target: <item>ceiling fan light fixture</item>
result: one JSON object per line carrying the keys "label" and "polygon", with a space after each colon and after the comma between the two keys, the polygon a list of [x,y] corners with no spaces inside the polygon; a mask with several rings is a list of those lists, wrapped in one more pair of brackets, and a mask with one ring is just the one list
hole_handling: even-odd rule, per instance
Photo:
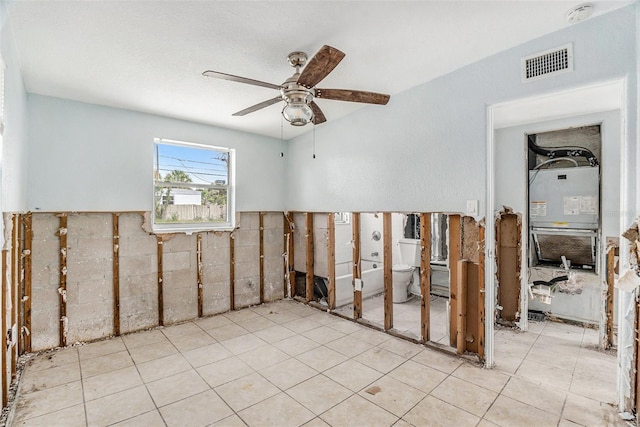
{"label": "ceiling fan light fixture", "polygon": [[311,108],[306,103],[302,102],[291,102],[286,105],[282,111],[282,114],[285,120],[295,126],[303,126],[307,124],[312,120],[313,116],[313,112]]}

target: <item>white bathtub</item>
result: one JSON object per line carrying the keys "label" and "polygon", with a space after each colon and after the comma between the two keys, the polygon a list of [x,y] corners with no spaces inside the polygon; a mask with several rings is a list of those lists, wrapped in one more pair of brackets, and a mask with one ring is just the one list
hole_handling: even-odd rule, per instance
{"label": "white bathtub", "polygon": [[[384,288],[384,280],[383,265],[381,262],[377,262],[361,260],[363,288],[363,299],[383,292]],[[341,306],[353,303],[353,274],[347,274],[336,277],[336,308]]]}

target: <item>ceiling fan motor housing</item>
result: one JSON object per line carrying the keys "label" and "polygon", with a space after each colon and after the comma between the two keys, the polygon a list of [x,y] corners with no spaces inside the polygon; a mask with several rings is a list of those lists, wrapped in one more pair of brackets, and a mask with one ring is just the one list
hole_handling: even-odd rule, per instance
{"label": "ceiling fan motor housing", "polygon": [[297,83],[300,74],[297,71],[293,76],[288,79],[282,84],[281,93],[282,98],[286,103],[283,113],[285,119],[295,126],[303,126],[310,122],[313,118],[313,112],[309,106],[313,100],[315,92],[311,89],[305,87]]}

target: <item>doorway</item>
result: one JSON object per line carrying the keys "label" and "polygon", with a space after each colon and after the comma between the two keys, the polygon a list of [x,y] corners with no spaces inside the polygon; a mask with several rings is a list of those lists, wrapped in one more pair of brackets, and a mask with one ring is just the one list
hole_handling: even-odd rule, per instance
{"label": "doorway", "polygon": [[[504,326],[487,322],[487,364],[532,381],[546,375],[561,388],[598,401],[615,401],[623,394],[616,386],[617,355],[610,353],[605,357],[600,350],[605,347],[607,299],[601,291],[606,286],[607,242],[620,235],[627,220],[625,213],[626,170],[621,154],[626,143],[623,135],[624,111],[621,104],[618,110],[583,113],[585,103],[575,102],[578,98],[609,91],[622,95],[623,83],[619,81],[547,96],[511,102],[489,107],[488,164],[488,206],[492,206],[495,212],[507,212],[515,216],[519,243],[515,251],[519,275],[515,283],[520,285],[519,300],[515,305],[518,309],[511,325]],[[602,133],[601,176],[602,196],[598,201],[602,218],[594,232],[585,239],[587,260],[582,259],[572,267],[555,261],[556,254],[541,254],[547,234],[532,235],[532,223],[540,217],[531,220],[531,203],[541,201],[526,198],[530,191],[531,170],[538,164],[529,164],[528,137],[551,131],[598,125]],[[547,302],[558,305],[552,309],[539,305],[544,304],[542,295],[532,297],[532,283],[554,279],[556,272],[542,269],[545,262],[551,263],[551,270],[564,270],[575,273],[591,269],[594,295],[583,294],[588,283],[574,281],[575,289],[564,288],[564,292],[548,292]],[[500,229],[493,215],[487,215],[487,242],[486,253],[490,257],[500,250],[498,236]],[[561,300],[570,298],[589,299],[588,314],[563,312],[557,309],[568,307]],[[588,359],[596,355],[604,357],[598,366],[604,376],[596,379],[580,374]],[[487,313],[504,308],[499,301],[501,280],[487,292]],[[590,381],[606,384],[606,396],[586,395]],[[554,103],[567,107],[553,117],[545,117],[543,104]],[[615,312],[629,303],[628,296],[615,296]],[[493,281],[498,264],[487,263],[487,280]],[[540,273],[549,273],[548,277],[532,277]],[[571,195],[562,195],[562,204]],[[591,102],[593,112],[600,110]]]}

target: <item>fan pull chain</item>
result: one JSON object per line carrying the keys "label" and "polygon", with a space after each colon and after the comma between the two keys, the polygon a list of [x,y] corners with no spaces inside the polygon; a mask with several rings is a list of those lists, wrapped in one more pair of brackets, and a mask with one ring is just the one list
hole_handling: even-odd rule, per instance
{"label": "fan pull chain", "polygon": [[315,151],[316,151],[315,147],[316,137],[316,132],[315,134],[316,127],[314,123],[313,126],[313,159],[317,158],[316,157],[316,155]]}
{"label": "fan pull chain", "polygon": [[280,156],[281,158],[284,157],[284,144],[283,129],[283,125],[284,119],[282,115],[281,116],[281,151]]}

